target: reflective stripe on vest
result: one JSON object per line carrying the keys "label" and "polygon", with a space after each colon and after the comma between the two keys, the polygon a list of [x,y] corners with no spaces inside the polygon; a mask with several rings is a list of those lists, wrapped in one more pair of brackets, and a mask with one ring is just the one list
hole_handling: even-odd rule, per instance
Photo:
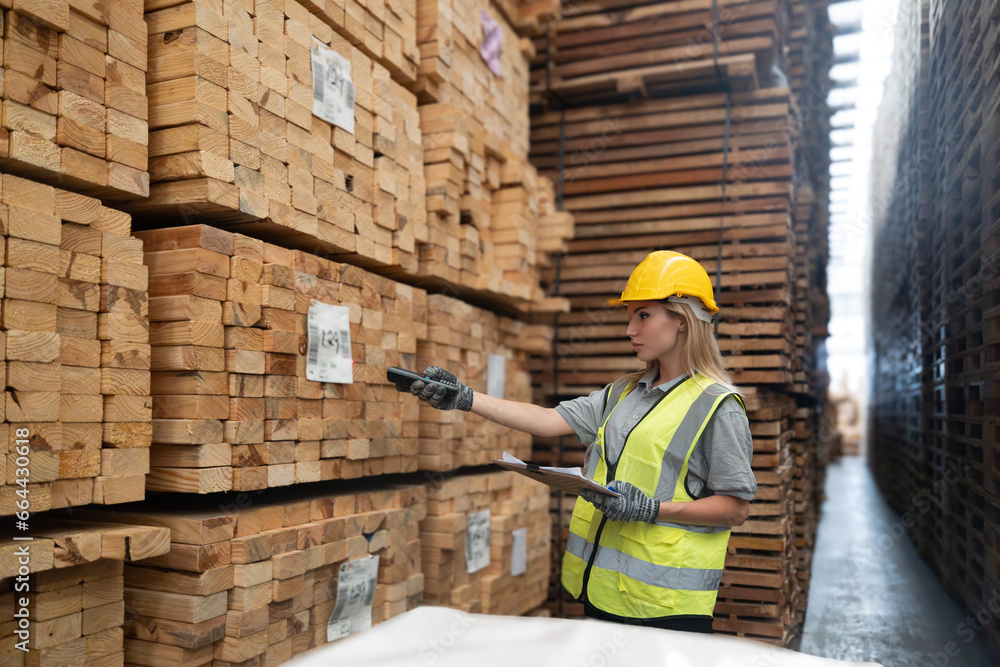
{"label": "reflective stripe on vest", "polygon": [[[589,602],[598,608],[615,615],[637,618],[652,618],[689,614],[712,615],[724,564],[730,528],[658,522],[653,524],[635,522],[627,523],[608,521],[588,502],[578,499],[574,508],[562,573],[563,586],[576,598],[582,598],[584,584]],[[644,416],[629,435],[615,466],[614,479],[629,481],[660,501],[692,502],[684,486],[690,457],[708,421],[729,393],[700,374],[679,383]],[[586,473],[598,482],[607,484],[609,471],[604,448],[604,433],[610,414],[632,387],[613,389]],[[600,544],[587,577],[587,565],[593,555],[600,524]]]}

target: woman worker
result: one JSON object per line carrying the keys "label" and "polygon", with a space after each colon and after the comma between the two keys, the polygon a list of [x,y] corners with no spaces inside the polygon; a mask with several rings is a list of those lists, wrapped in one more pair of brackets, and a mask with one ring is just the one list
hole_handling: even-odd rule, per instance
{"label": "woman worker", "polygon": [[562,402],[553,409],[496,398],[471,390],[442,368],[432,366],[424,371],[424,376],[459,384],[457,394],[417,380],[408,390],[435,408],[467,410],[505,426],[546,437],[576,434],[588,445],[585,476],[618,491],[620,498],[585,490],[575,502],[561,575],[562,584],[573,597],[583,602],[587,617],[669,629],[710,633],[731,527],[744,523],[757,488],[751,468],[752,441],[743,401],[732,384],[710,325],[717,309],[708,275],[694,259],[672,251],[652,252],[632,273],[620,300],[627,306],[629,318],[625,333],[646,370],[630,374],[584,397]]}

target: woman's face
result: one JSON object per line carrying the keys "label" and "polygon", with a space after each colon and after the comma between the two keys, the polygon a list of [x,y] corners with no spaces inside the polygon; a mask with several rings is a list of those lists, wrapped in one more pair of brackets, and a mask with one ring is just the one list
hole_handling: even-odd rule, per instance
{"label": "woman's face", "polygon": [[682,317],[664,308],[661,303],[654,301],[636,301],[628,303],[629,321],[625,334],[630,340],[639,360],[646,362],[659,359],[671,353],[677,347],[679,336],[686,336],[686,326]]}

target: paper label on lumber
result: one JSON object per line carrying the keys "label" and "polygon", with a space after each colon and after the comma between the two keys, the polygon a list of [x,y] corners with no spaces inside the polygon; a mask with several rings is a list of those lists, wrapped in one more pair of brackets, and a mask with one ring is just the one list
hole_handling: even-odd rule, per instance
{"label": "paper label on lumber", "polygon": [[469,515],[467,524],[466,551],[467,570],[470,575],[488,566],[490,562],[490,510],[484,510]]}
{"label": "paper label on lumber", "polygon": [[307,318],[308,340],[306,375],[309,380],[333,383],[353,383],[349,313],[348,307],[327,304],[313,300],[310,305]]}
{"label": "paper label on lumber", "polygon": [[491,353],[488,357],[487,378],[487,394],[492,397],[503,398],[506,379],[505,378],[506,356]]}
{"label": "paper label on lumber", "polygon": [[375,593],[379,559],[378,555],[343,563],[340,567],[336,604],[328,623],[327,632],[327,642],[334,641],[352,633],[370,629],[372,624],[372,606]]}
{"label": "paper label on lumber", "polygon": [[511,576],[519,576],[527,571],[527,528],[522,528],[512,531],[513,540],[512,553]]}
{"label": "paper label on lumber", "polygon": [[351,77],[351,62],[342,56],[315,39],[312,44],[313,114],[353,134],[354,130],[354,121],[355,89]]}
{"label": "paper label on lumber", "polygon": [[490,69],[496,76],[500,76],[501,72],[500,58],[502,46],[502,36],[500,25],[490,17],[485,9],[481,11],[483,34],[483,41],[480,48],[480,54]]}

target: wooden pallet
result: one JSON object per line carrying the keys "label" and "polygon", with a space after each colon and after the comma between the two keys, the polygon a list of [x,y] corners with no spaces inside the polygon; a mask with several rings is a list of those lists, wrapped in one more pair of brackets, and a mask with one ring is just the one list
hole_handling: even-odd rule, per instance
{"label": "wooden pallet", "polygon": [[[141,242],[130,237],[130,216],[101,205],[101,201],[7,174],[0,175],[0,239],[4,247],[2,337],[5,341],[5,393],[0,460],[6,473],[0,489],[0,514],[13,514],[27,491],[32,512],[84,504],[128,502],[144,498],[144,477],[149,465],[150,409],[147,274],[142,262]],[[23,448],[27,448],[28,466],[19,463]],[[17,468],[27,468],[28,477],[18,476]]]}
{"label": "wooden pallet", "polygon": [[5,81],[0,93],[3,109],[0,125],[0,168],[71,190],[114,200],[133,199],[149,195],[147,101],[146,94],[147,30],[139,0],[116,3],[57,0],[42,2],[5,2],[0,3],[0,26],[3,36],[3,52],[0,56],[0,73]]}
{"label": "wooden pallet", "polygon": [[[321,494],[311,491],[260,496],[234,495],[220,497],[218,502],[192,498],[165,511],[161,505],[132,506],[127,513],[116,514],[117,520],[169,527],[171,552],[125,569],[125,660],[132,665],[156,665],[168,660],[191,664],[278,664],[327,641],[327,624],[336,608],[341,564],[373,555],[379,556],[377,583],[373,593],[372,624],[376,624],[418,605],[424,588],[420,569],[419,522],[427,512],[426,493],[422,486],[401,485]],[[86,518],[99,520],[111,515],[87,510]]]}
{"label": "wooden pallet", "polygon": [[[546,599],[550,562],[549,543],[551,530],[548,514],[549,489],[523,477],[503,472],[452,476],[428,487],[428,515],[421,523],[421,545],[425,579],[424,599],[427,604],[449,606],[473,613],[521,615],[539,606]],[[490,563],[484,568],[469,574],[467,557],[468,517],[489,509],[490,543]],[[512,566],[520,559],[526,569],[516,576],[512,574]],[[515,544],[514,531],[525,530],[524,541]]]}
{"label": "wooden pallet", "polygon": [[[354,267],[202,225],[140,232],[151,277],[150,319],[153,356],[153,462],[146,486],[152,490],[203,493],[228,490],[248,491],[297,483],[416,471],[418,402],[399,392],[384,378],[387,365],[416,366],[417,340],[426,336],[426,293]],[[349,307],[353,384],[323,383],[307,379],[308,311],[312,301]]]}

